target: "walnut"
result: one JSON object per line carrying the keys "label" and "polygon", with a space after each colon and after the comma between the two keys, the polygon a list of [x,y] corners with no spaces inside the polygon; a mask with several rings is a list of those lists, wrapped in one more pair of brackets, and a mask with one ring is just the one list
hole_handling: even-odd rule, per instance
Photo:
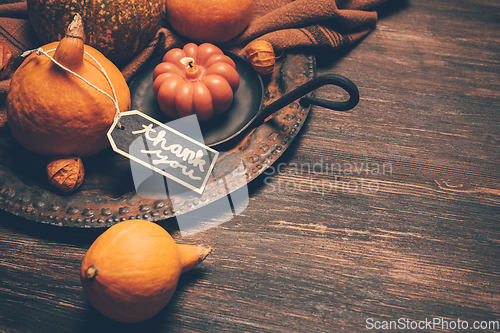
{"label": "walnut", "polygon": [[12,49],[6,44],[4,43],[0,43],[0,80],[1,80],[7,77],[11,72],[13,65]]}
{"label": "walnut", "polygon": [[243,52],[245,57],[247,61],[251,63],[255,71],[261,75],[266,75],[270,74],[274,71],[275,61],[276,58],[273,46],[269,42],[262,40],[255,40],[250,43],[244,48]]}
{"label": "walnut", "polygon": [[84,177],[84,167],[82,161],[79,157],[69,156],[58,156],[49,161],[47,167],[47,171],[49,183],[66,193],[73,191],[79,188],[83,181]]}

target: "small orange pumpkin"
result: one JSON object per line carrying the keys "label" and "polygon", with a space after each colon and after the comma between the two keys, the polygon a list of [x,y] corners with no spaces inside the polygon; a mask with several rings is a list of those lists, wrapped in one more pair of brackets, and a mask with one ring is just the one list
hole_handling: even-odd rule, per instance
{"label": "small orange pumpkin", "polygon": [[81,269],[81,281],[84,291],[92,305],[100,312],[111,319],[122,322],[131,323],[139,322],[150,318],[157,314],[170,300],[176,288],[180,274],[193,268],[204,259],[212,249],[199,246],[176,244],[168,232],[156,223],[143,220],[128,220],[112,226],[98,237],[88,250],[82,262]]}
{"label": "small orange pumpkin", "polygon": [[[24,60],[13,75],[6,103],[8,123],[14,137],[22,146],[35,153],[52,156],[59,155],[74,155],[83,157],[95,154],[108,146],[107,132],[112,125],[116,112],[115,105],[109,97],[74,75],[64,70],[44,55],[33,53]],[[76,15],[74,21],[69,25],[66,37],[59,42],[50,43],[42,47],[43,51],[56,50],[49,53],[56,61],[85,79],[109,95],[113,96],[110,84],[95,60],[102,66],[115,90],[120,111],[127,111],[130,107],[130,92],[122,74],[116,66],[98,51],[88,45],[84,45],[83,24],[80,16]],[[94,59],[85,54],[84,51],[91,55]]]}

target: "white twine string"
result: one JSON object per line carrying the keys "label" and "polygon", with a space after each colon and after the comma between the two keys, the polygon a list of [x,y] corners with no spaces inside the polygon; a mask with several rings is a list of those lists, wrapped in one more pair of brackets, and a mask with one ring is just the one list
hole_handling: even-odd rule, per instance
{"label": "white twine string", "polygon": [[122,128],[119,121],[120,117],[120,112],[116,94],[115,90],[111,81],[105,70],[102,66],[92,55],[85,51],[83,52],[89,57],[97,64],[99,69],[106,79],[111,89],[113,96],[96,86],[83,77],[60,63],[47,53],[55,51],[56,49],[45,51],[41,48],[36,48],[38,49],[29,50],[22,53],[21,57],[26,57],[34,52],[38,55],[44,55],[48,57],[52,62],[64,70],[82,80],[93,88],[107,96],[111,99],[114,105],[115,109],[115,120],[117,123],[119,128]]}

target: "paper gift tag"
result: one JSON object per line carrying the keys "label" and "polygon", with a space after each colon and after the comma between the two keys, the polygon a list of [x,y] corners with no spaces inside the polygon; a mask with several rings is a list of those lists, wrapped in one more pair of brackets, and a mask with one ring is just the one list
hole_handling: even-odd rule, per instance
{"label": "paper gift tag", "polygon": [[202,194],[218,157],[218,152],[185,134],[160,122],[137,110],[122,112],[120,118],[115,120],[108,133],[108,138],[114,151],[198,193]]}

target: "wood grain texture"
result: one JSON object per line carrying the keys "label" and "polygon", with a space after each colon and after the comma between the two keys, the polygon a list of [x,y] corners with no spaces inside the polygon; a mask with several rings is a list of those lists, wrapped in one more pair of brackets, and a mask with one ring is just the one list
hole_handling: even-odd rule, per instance
{"label": "wood grain texture", "polygon": [[[162,223],[179,242],[210,245],[214,252],[196,269],[183,275],[173,299],[161,313],[149,321],[134,325],[122,325],[106,319],[91,307],[81,289],[78,275],[80,263],[86,250],[101,231],[66,229],[30,223],[0,211],[0,332],[366,332],[367,319],[382,320],[407,319],[411,321],[439,318],[450,321],[465,320],[471,328],[474,321],[500,321],[500,79],[500,3],[495,0],[471,0],[387,1],[379,10],[380,20],[376,29],[352,49],[328,53],[317,51],[318,73],[334,73],[346,75],[358,85],[361,96],[360,104],[350,112],[334,112],[314,106],[306,123],[293,144],[268,172],[250,184],[250,204],[242,214],[215,228],[184,238],[177,233],[175,220]],[[321,87],[315,95],[322,98],[342,98],[343,92]]]}

